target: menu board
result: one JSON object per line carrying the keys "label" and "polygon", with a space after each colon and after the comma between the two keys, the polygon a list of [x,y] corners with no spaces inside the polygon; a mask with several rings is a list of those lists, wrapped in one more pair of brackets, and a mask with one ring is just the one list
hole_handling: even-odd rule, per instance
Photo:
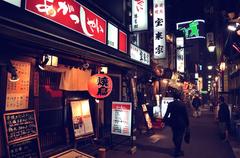
{"label": "menu board", "polygon": [[89,100],[78,100],[76,101],[72,101],[70,102],[72,114],[72,118],[74,134],[75,138],[79,138],[86,135],[92,134],[94,133],[93,128],[91,115],[90,111]]}
{"label": "menu board", "polygon": [[127,136],[131,136],[131,132],[132,118],[132,103],[126,102],[112,102],[112,118],[111,133],[114,134]]}
{"label": "menu board", "polygon": [[5,131],[6,135],[7,143],[10,144],[17,141],[35,136],[37,136],[38,132],[36,121],[35,113],[34,110],[27,110],[29,111],[16,112],[12,113],[8,113],[4,114],[4,119]]}
{"label": "menu board", "polygon": [[17,74],[19,78],[19,81],[15,82],[8,81],[12,74],[8,73],[7,89],[6,98],[6,111],[15,110],[26,109],[28,108],[29,94],[30,76],[30,71],[31,63],[27,62],[11,60],[12,65],[16,68]]}
{"label": "menu board", "polygon": [[91,156],[81,152],[75,149],[71,149],[69,150],[68,150],[58,154],[51,157],[49,158],[95,158]]}
{"label": "menu board", "polygon": [[162,118],[163,118],[167,110],[168,104],[173,101],[175,100],[171,97],[164,97],[162,98],[161,107],[161,112]]}
{"label": "menu board", "polygon": [[33,139],[24,141],[9,145],[9,157],[12,158],[38,158],[42,157],[40,155],[40,150],[38,142],[38,139],[36,138]]}

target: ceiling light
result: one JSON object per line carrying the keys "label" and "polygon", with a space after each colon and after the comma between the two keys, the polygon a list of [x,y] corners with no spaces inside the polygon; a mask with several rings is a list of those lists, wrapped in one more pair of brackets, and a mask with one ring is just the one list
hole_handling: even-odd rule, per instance
{"label": "ceiling light", "polygon": [[210,52],[214,52],[215,51],[215,47],[216,47],[213,42],[209,42],[211,43],[208,45],[208,51]]}
{"label": "ceiling light", "polygon": [[209,69],[207,70],[212,70],[214,68],[212,67],[214,66],[210,65],[206,67]]}

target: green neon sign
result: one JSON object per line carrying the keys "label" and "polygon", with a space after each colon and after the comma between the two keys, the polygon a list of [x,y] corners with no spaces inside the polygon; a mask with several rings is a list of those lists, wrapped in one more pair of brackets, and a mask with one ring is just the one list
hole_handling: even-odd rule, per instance
{"label": "green neon sign", "polygon": [[177,30],[179,30],[183,32],[185,36],[186,39],[203,38],[205,38],[203,31],[203,27],[205,22],[204,20],[192,20],[194,21],[189,21],[178,23],[177,24]]}

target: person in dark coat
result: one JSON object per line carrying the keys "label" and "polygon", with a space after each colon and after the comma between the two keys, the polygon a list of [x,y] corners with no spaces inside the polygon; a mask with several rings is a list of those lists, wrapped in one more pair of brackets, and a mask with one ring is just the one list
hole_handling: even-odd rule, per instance
{"label": "person in dark coat", "polygon": [[218,119],[221,130],[222,133],[225,141],[229,140],[228,139],[228,132],[230,128],[230,111],[227,104],[224,101],[224,97],[222,96],[219,97],[220,105],[219,103]]}
{"label": "person in dark coat", "polygon": [[199,117],[200,115],[200,109],[199,109],[201,105],[201,101],[198,95],[197,95],[193,98],[192,105],[193,106],[195,110],[193,115],[195,116],[193,117]]}
{"label": "person in dark coat", "polygon": [[[174,156],[176,157],[185,155],[181,149],[181,147],[185,131],[189,126],[189,120],[187,111],[186,106],[180,99],[180,93],[176,92],[173,93],[174,101],[169,103],[168,106],[166,113],[163,119],[164,122],[169,122],[169,126],[171,127],[173,135],[173,139],[172,139],[175,146]],[[169,116],[170,114],[170,118]]]}

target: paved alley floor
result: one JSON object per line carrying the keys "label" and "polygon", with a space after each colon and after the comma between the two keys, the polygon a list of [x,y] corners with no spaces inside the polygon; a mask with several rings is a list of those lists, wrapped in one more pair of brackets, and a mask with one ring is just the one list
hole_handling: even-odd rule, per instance
{"label": "paved alley floor", "polygon": [[[231,147],[229,142],[223,142],[219,137],[219,130],[216,122],[214,118],[213,114],[205,110],[200,118],[191,118],[190,122],[191,134],[191,140],[190,144],[183,143],[183,149],[185,154],[184,158],[235,158]],[[162,130],[155,130],[153,135],[145,135],[143,134],[138,136],[136,142],[137,148],[137,152],[132,155],[128,153],[128,148],[126,146],[122,145],[116,147],[112,150],[108,150],[107,154],[107,158],[172,158],[173,149],[173,145],[171,139],[171,131],[169,127],[167,127]]]}

